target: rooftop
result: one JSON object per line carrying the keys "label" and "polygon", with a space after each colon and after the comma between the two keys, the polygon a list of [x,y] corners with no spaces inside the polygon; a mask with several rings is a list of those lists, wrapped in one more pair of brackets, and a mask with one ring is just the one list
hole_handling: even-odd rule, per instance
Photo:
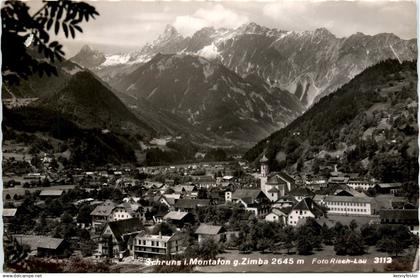
{"label": "rooftop", "polygon": [[27,245],[32,249],[30,250],[35,250],[39,248],[50,249],[56,249],[63,243],[64,239],[48,237],[47,236],[25,235],[15,235],[14,237],[18,242],[22,244]]}
{"label": "rooftop", "polygon": [[46,190],[42,190],[40,194],[38,195],[41,196],[61,196],[63,192],[63,190],[56,190],[52,189],[48,189]]}
{"label": "rooftop", "polygon": [[176,211],[172,211],[168,213],[162,218],[165,220],[181,220],[188,215],[188,212],[180,212]]}
{"label": "rooftop", "polygon": [[195,234],[211,235],[215,235],[220,233],[224,231],[224,228],[221,226],[212,225],[204,224],[200,224],[200,225],[195,232]]}

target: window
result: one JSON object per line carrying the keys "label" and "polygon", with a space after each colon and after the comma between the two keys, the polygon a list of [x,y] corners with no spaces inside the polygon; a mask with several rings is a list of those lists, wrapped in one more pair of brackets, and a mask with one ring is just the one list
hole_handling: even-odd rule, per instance
{"label": "window", "polygon": [[154,243],[156,242],[152,241],[151,242],[151,246],[154,246]]}

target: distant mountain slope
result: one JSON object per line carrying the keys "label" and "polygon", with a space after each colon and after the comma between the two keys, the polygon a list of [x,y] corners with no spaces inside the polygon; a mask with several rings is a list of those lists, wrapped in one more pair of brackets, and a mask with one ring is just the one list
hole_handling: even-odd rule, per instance
{"label": "distant mountain slope", "polygon": [[[167,54],[180,53],[198,55],[211,60],[218,60],[225,66],[243,77],[252,74],[256,74],[270,84],[293,93],[308,107],[321,98],[337,89],[368,67],[386,59],[397,59],[401,61],[417,59],[417,46],[416,39],[404,40],[391,33],[383,33],[371,36],[360,33],[354,34],[348,37],[338,38],[323,27],[312,31],[297,32],[266,28],[255,23],[250,23],[233,29],[207,27],[198,31],[190,37],[184,37],[171,26],[167,26],[162,34],[154,41],[134,52],[125,54],[105,55],[105,61],[101,64],[90,68],[112,86],[120,82],[124,75],[131,73],[137,67],[147,62],[158,53]],[[98,60],[93,57],[101,56],[96,52],[92,51],[92,58],[86,58],[87,61]]]}
{"label": "distant mountain slope", "polygon": [[77,122],[81,125],[88,128],[96,127],[101,128],[108,128],[113,129],[117,127],[134,130],[143,130],[144,133],[150,133],[152,129],[135,117],[114,93],[98,80],[92,73],[85,71],[80,71],[71,76],[60,90],[48,96],[41,98],[39,102],[39,106],[47,107],[52,110],[59,111],[64,114],[69,115]]}
{"label": "distant mountain slope", "polygon": [[106,61],[106,58],[104,54],[97,50],[93,50],[92,48],[87,45],[86,45],[81,48],[81,49],[75,56],[71,58],[72,61],[87,68],[92,68],[100,65]]}
{"label": "distant mountain slope", "polygon": [[418,105],[417,92],[417,75],[416,62],[405,62],[401,64],[396,60],[387,60],[367,69],[337,91],[323,98],[305,113],[286,127],[274,133],[249,150],[244,156],[247,160],[257,162],[259,157],[265,152],[273,169],[281,167],[307,172],[318,171],[320,164],[328,165],[337,164],[341,170],[352,172],[360,172],[384,181],[398,181],[417,180],[418,170],[417,158],[418,154],[417,142],[418,138],[417,109]]}
{"label": "distant mountain slope", "polygon": [[36,153],[40,151],[55,153],[62,157],[67,157],[68,166],[79,167],[95,167],[109,164],[136,163],[136,158],[134,150],[138,147],[136,138],[123,133],[113,132],[105,133],[100,129],[91,129],[81,128],[79,124],[72,121],[64,115],[48,109],[40,107],[24,107],[17,109],[9,109],[4,106],[3,113],[2,129],[3,131],[3,140],[13,144],[28,146]]}
{"label": "distant mountain slope", "polygon": [[154,129],[138,119],[121,101],[107,84],[102,81],[91,72],[76,64],[67,60],[56,64],[58,75],[49,77],[45,76],[41,77],[34,75],[27,80],[23,80],[19,86],[8,88],[12,95],[7,96],[10,98],[26,98],[31,97],[39,100],[30,103],[31,106],[39,106],[62,113],[76,123],[85,128],[103,128],[125,130],[125,132],[136,133],[143,136],[149,136],[154,133]]}
{"label": "distant mountain slope", "polygon": [[303,111],[303,107],[297,98],[289,93],[275,88],[271,88],[264,82],[257,78],[242,78],[219,63],[196,56],[177,54],[170,54],[166,55],[158,54],[150,61],[140,67],[121,81],[116,87],[120,92],[134,98],[142,98],[168,115],[169,113],[179,118],[201,132],[215,135],[227,139],[249,144],[264,137],[272,131],[286,125]]}
{"label": "distant mountain slope", "polygon": [[59,90],[63,87],[65,81],[69,78],[74,74],[84,69],[82,67],[70,61],[65,60],[65,61],[56,63],[56,68],[58,73],[58,77],[53,75],[49,77],[44,75],[43,78],[37,75],[33,75],[28,78],[28,80],[21,80],[20,86],[13,86],[8,89],[12,92],[15,97],[27,98],[29,97],[38,98],[49,95]]}

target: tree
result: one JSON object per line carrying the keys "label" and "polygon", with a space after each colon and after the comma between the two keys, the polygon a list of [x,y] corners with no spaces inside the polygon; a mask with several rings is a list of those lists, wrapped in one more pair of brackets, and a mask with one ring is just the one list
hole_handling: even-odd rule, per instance
{"label": "tree", "polygon": [[334,249],[337,255],[361,255],[365,253],[365,250],[363,240],[360,234],[352,230],[348,230],[343,234],[339,235],[336,239],[335,246],[334,244]]}
{"label": "tree", "polygon": [[72,217],[68,212],[64,212],[64,213],[61,217],[61,219],[60,217],[62,223],[67,224],[69,224],[73,222],[73,218]]}
{"label": "tree", "polygon": [[361,235],[364,241],[367,245],[372,246],[376,245],[376,244],[379,239],[377,232],[377,227],[370,225],[364,225],[361,229]]}
{"label": "tree", "polygon": [[157,225],[156,225],[154,229],[153,228],[153,233],[156,234],[160,233],[165,236],[171,236],[176,230],[176,228],[165,222],[162,223]]}
{"label": "tree", "polygon": [[90,224],[92,219],[90,214],[92,210],[90,206],[86,205],[84,205],[80,207],[77,217],[77,222],[80,223],[84,223],[85,225]]}
{"label": "tree", "polygon": [[395,256],[398,256],[404,249],[404,248],[397,240],[386,237],[378,241],[377,245],[376,245],[378,250],[380,251],[384,251],[386,252],[395,254]]}
{"label": "tree", "polygon": [[[57,41],[50,41],[50,37],[53,27],[55,36],[62,30],[65,36],[75,38],[77,31],[82,33],[81,23],[90,19],[94,19],[95,15],[99,15],[95,8],[87,3],[67,0],[51,1],[43,1],[44,5],[34,14],[30,14],[30,9],[23,1],[10,0],[5,2],[1,10],[2,26],[2,41],[1,45],[3,57],[2,66],[2,73],[3,81],[8,85],[18,85],[22,79],[26,79],[30,76],[37,73],[42,77],[45,74],[49,75],[58,74],[54,64],[57,60],[62,62],[65,54],[62,49],[63,46]],[[32,43],[33,47],[29,47]]]}
{"label": "tree", "polygon": [[313,248],[312,243],[308,237],[304,235],[299,235],[298,237],[297,244],[297,248],[298,254],[303,255],[308,255],[312,253]]}
{"label": "tree", "polygon": [[273,241],[267,238],[261,238],[261,239],[257,241],[257,249],[262,252],[264,252],[274,245]]}
{"label": "tree", "polygon": [[324,223],[322,227],[321,228],[321,237],[323,241],[324,244],[329,245],[333,245],[334,233],[331,228],[330,230],[325,223]]}
{"label": "tree", "polygon": [[218,253],[219,251],[219,247],[217,243],[214,240],[210,239],[205,239],[200,243],[198,251],[199,251],[198,256],[204,259],[214,259]]}
{"label": "tree", "polygon": [[350,222],[349,227],[351,231],[355,231],[355,230],[358,226],[356,221],[354,219]]}

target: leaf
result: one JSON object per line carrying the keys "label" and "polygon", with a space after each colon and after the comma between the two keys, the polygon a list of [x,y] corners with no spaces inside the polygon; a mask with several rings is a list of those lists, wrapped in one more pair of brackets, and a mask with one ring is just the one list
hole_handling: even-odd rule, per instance
{"label": "leaf", "polygon": [[57,20],[61,19],[61,18],[63,14],[64,7],[62,6],[60,6],[57,14],[57,19],[56,17]]}
{"label": "leaf", "polygon": [[54,48],[59,44],[58,41],[54,41],[50,43],[49,46],[50,48]]}
{"label": "leaf", "polygon": [[55,34],[57,35],[59,31],[60,23],[61,22],[57,21],[55,23]]}
{"label": "leaf", "polygon": [[69,36],[68,31],[68,27],[67,26],[63,21],[62,26],[63,30],[66,38],[68,38],[68,34]]}
{"label": "leaf", "polygon": [[74,28],[78,30],[79,32],[83,33],[83,31],[80,26],[76,25],[74,25]]}
{"label": "leaf", "polygon": [[48,22],[47,23],[47,27],[46,25],[47,30],[51,30],[50,29],[53,23],[53,18],[49,18]]}
{"label": "leaf", "polygon": [[72,38],[75,38],[75,33],[74,29],[72,25],[69,25],[69,27]]}

